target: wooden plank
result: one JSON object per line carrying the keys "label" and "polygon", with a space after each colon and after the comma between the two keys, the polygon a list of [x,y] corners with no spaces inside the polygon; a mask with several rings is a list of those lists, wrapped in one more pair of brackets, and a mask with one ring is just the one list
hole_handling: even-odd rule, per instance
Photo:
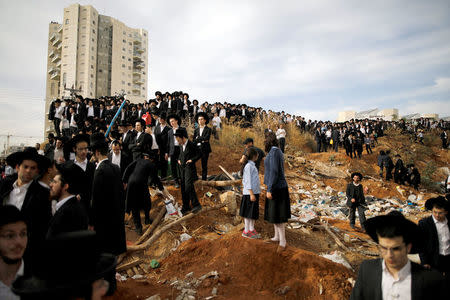
{"label": "wooden plank", "polygon": [[116,271],[119,272],[125,271],[143,262],[143,260],[141,259],[136,259],[132,261],[121,265],[116,268]]}
{"label": "wooden plank", "polygon": [[135,243],[136,245],[140,244],[148,238],[153,232],[159,224],[163,218],[166,212],[166,207],[164,204],[163,206],[160,210],[156,218],[151,225],[152,226],[149,226],[143,235],[139,237],[137,241]]}

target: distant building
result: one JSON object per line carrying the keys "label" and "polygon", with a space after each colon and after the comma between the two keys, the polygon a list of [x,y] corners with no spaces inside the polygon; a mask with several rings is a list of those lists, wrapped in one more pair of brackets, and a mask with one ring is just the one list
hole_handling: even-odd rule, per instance
{"label": "distant building", "polygon": [[[130,28],[120,21],[108,16],[99,15],[96,9],[90,5],[73,4],[64,9],[64,18],[62,24],[51,22],[49,26],[47,64],[46,97],[46,114],[52,100],[71,95],[64,87],[82,90],[76,93],[88,98],[97,98],[103,96],[111,96],[124,91],[131,102],[143,102],[147,100],[148,52],[148,32],[143,29]],[[46,118],[46,133],[52,124]]]}
{"label": "distant building", "polygon": [[380,110],[377,108],[359,112],[353,111],[347,111],[339,112],[337,122],[344,122],[348,121],[352,119],[382,119],[387,121],[391,121],[398,120],[399,116],[398,109],[393,108],[391,109],[386,109]]}

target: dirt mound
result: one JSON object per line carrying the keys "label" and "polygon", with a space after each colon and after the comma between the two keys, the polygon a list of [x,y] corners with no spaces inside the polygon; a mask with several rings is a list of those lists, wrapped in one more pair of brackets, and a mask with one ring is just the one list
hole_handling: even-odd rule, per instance
{"label": "dirt mound", "polygon": [[242,238],[239,233],[234,233],[213,241],[209,240],[196,241],[192,239],[184,243],[171,255],[162,261],[162,268],[158,271],[161,281],[172,281],[176,278],[184,278],[187,273],[194,272],[194,276],[198,277],[211,271],[217,271],[219,275],[215,282],[209,282],[200,286],[197,291],[199,298],[210,296],[212,286],[220,283],[218,290],[218,298],[225,299],[347,299],[352,288],[348,278],[354,278],[354,274],[343,266],[330,261],[310,252],[291,247],[279,255],[276,251],[277,245],[264,243],[260,240],[251,240]]}

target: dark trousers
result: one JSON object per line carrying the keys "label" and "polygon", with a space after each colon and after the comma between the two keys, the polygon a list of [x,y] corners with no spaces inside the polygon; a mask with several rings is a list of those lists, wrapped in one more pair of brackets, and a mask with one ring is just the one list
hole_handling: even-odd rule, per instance
{"label": "dark trousers", "polygon": [[338,148],[339,142],[336,140],[337,141],[333,140],[333,144],[335,152],[338,152]]}
{"label": "dark trousers", "polygon": [[61,119],[55,117],[53,121],[55,129],[55,131],[57,135],[57,136],[61,136],[60,127]]}
{"label": "dark trousers", "polygon": [[170,156],[171,160],[171,167],[172,177],[178,185],[180,182],[180,175],[178,169],[178,160],[180,152],[180,146],[175,146],[173,155]]}
{"label": "dark trousers", "polygon": [[208,162],[209,157],[209,153],[206,153],[202,152],[201,160],[202,172],[202,180],[207,180]]}
{"label": "dark trousers", "polygon": [[321,152],[321,142],[320,141],[316,141],[317,143],[317,152]]}
{"label": "dark trousers", "polygon": [[[142,228],[142,226],[140,214],[141,209],[136,205],[132,209],[132,215],[134,224],[136,228]],[[148,206],[143,209],[144,210],[145,218],[148,219],[150,215],[151,203],[149,199],[150,205],[150,207],[148,207]]]}
{"label": "dark trousers", "polygon": [[366,144],[366,148],[367,154],[372,154],[373,153],[371,148],[370,144]]}
{"label": "dark trousers", "polygon": [[164,151],[160,151],[159,155],[158,164],[158,169],[159,169],[161,174],[161,178],[163,178],[167,177],[167,170],[168,166],[167,161],[165,158],[165,154]]}
{"label": "dark trousers", "polygon": [[356,206],[351,206],[349,210],[349,215],[350,225],[353,225],[354,227],[355,221],[355,212],[357,208],[358,210],[359,220],[362,228],[365,229],[364,224],[365,226],[366,217],[365,219],[364,207],[363,207],[360,205]]}
{"label": "dark trousers", "polygon": [[386,180],[388,181],[392,179],[392,168],[390,168],[386,167]]}
{"label": "dark trousers", "polygon": [[438,264],[436,267],[440,272],[444,272],[445,274],[445,278],[448,280],[450,280],[450,255],[442,256],[444,255],[439,255]]}
{"label": "dark trousers", "polygon": [[190,180],[186,181],[185,179],[184,172],[182,169],[181,174],[182,174],[181,183],[181,190],[182,200],[183,206],[182,204],[182,209],[187,211],[196,206],[200,205],[195,191],[194,182]]}
{"label": "dark trousers", "polygon": [[285,145],[286,141],[285,138],[280,138],[279,140],[278,138],[280,148],[283,154],[285,151]]}

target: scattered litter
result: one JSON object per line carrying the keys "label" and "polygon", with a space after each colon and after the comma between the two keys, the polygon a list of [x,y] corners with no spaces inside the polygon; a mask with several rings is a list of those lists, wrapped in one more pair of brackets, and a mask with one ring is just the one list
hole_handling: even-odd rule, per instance
{"label": "scattered litter", "polygon": [[135,274],[137,275],[134,275],[130,278],[137,280],[135,279],[140,279],[144,278],[144,276],[140,274]]}
{"label": "scattered litter", "polygon": [[160,265],[158,261],[154,259],[152,259],[150,263],[150,267],[153,269],[161,267],[160,266]]}
{"label": "scattered litter", "polygon": [[180,235],[180,241],[183,242],[188,240],[192,238],[192,236],[188,235],[190,234],[184,233]]}
{"label": "scattered litter", "polygon": [[352,268],[348,262],[345,258],[343,254],[339,251],[334,251],[328,254],[323,254],[319,255],[321,256],[336,263],[343,265],[349,269],[352,270]]}

